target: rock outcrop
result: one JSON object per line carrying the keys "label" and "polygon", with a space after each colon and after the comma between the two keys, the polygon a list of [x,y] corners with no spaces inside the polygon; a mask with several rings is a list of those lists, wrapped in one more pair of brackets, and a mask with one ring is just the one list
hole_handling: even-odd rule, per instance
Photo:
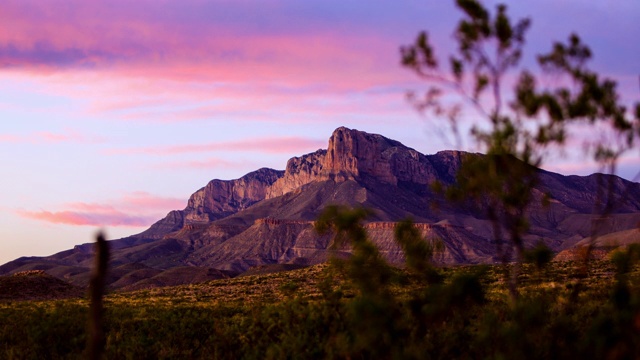
{"label": "rock outcrop", "polygon": [[380,135],[370,134],[341,127],[336,129],[329,140],[327,155],[325,159],[323,175],[327,176],[338,181],[357,178],[365,174],[375,177],[382,182],[393,184],[397,184],[397,178],[392,170],[392,157],[400,148],[408,149],[398,142],[386,138]]}
{"label": "rock outcrop", "polygon": [[245,209],[259,201],[264,200],[271,186],[285,174],[281,171],[265,168],[263,168],[246,175],[238,179],[226,181],[222,180],[213,180],[204,187],[193,194],[188,201],[187,208],[183,210],[185,224],[200,223],[207,223],[215,220],[220,219]]}
{"label": "rock outcrop", "polygon": [[300,157],[294,157],[288,160],[284,175],[280,178],[266,191],[266,199],[277,197],[283,195],[296,189],[317,179],[323,168],[327,150],[320,149],[313,153],[307,154]]}
{"label": "rock outcrop", "polygon": [[398,142],[376,134],[340,127],[330,137],[327,150],[321,149],[314,152],[290,159],[284,172],[264,168],[248,174],[236,180],[213,180],[190,197],[187,208],[182,211],[183,223],[172,219],[178,216],[170,213],[168,218],[154,226],[167,229],[174,225],[179,227],[196,223],[206,223],[223,218],[247,208],[261,200],[275,198],[296,190],[311,182],[331,180],[336,181],[356,180],[365,177],[369,177],[394,186],[401,182],[425,185],[441,177],[447,178],[447,183],[452,182],[461,161],[461,151],[446,151],[430,156],[426,156]]}
{"label": "rock outcrop", "polygon": [[[418,184],[427,184],[436,179],[439,175],[428,157],[398,142],[379,135],[341,127],[334,131],[328,142],[328,150],[321,150],[299,157],[295,157],[289,160],[283,177],[278,180],[268,189],[266,199],[283,195],[313,181],[331,180],[338,181],[354,180],[366,176],[372,177],[379,181],[395,185],[399,182],[406,182]],[[459,152],[442,152],[438,157],[451,158],[451,163],[459,163]]]}
{"label": "rock outcrop", "polygon": [[417,184],[427,184],[437,179],[437,171],[426,156],[394,140],[389,139],[383,136],[341,127],[334,131],[329,141],[327,153],[324,164],[322,174],[327,177],[339,181],[367,176],[372,177],[381,182],[396,185],[400,182],[405,182]]}

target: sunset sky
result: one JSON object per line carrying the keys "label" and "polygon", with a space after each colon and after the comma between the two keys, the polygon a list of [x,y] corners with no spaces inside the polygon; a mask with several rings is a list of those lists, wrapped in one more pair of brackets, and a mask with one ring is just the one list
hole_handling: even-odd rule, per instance
{"label": "sunset sky", "polygon": [[[420,30],[428,30],[439,53],[445,55],[454,48],[452,31],[460,15],[451,1],[383,0],[109,0],[0,0],[0,173],[2,181],[0,211],[0,264],[22,256],[48,255],[91,240],[94,233],[102,227],[111,239],[138,233],[173,209],[184,209],[189,196],[212,179],[233,179],[261,167],[284,169],[287,159],[326,147],[331,131],[341,126],[382,134],[428,154],[453,147],[437,134],[442,120],[420,116],[405,99],[406,91],[425,89],[425,85],[400,65],[399,46],[411,43]],[[512,17],[532,17],[524,65],[535,71],[534,54],[549,50],[553,41],[564,41],[571,32],[577,32],[596,54],[590,67],[618,81],[623,102],[640,100],[640,0],[541,0],[508,2]],[[556,159],[545,165],[548,169],[565,173],[589,174],[595,168],[576,160]],[[623,161],[620,175],[631,179],[640,165],[635,152]],[[462,149],[473,150],[472,143]]]}

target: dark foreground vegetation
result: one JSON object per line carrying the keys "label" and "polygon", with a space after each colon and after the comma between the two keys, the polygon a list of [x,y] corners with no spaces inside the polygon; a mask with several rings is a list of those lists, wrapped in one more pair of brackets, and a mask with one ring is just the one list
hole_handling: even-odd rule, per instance
{"label": "dark foreground vegetation", "polygon": [[[520,296],[516,304],[511,302],[504,280],[505,265],[476,266],[433,269],[420,273],[414,272],[415,266],[402,270],[387,268],[382,262],[371,268],[378,259],[375,253],[357,255],[350,262],[324,265],[288,272],[215,281],[202,284],[109,295],[105,298],[104,328],[106,337],[105,358],[139,359],[158,358],[282,359],[287,358],[402,358],[433,359],[526,358],[535,359],[570,358],[631,359],[640,357],[640,310],[638,281],[640,276],[637,266],[631,266],[633,255],[625,251],[614,254],[614,262],[603,260],[592,262],[587,276],[578,275],[581,263],[557,262],[538,269],[534,264],[525,265],[520,276]],[[39,359],[82,358],[86,349],[89,308],[88,300],[0,302],[0,359]]]}

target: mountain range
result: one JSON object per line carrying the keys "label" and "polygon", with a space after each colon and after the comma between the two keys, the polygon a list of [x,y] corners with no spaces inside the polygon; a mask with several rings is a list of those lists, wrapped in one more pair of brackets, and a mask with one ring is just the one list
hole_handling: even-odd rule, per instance
{"label": "mountain range", "polygon": [[[128,290],[203,281],[259,271],[273,271],[306,266],[326,261],[331,255],[348,256],[349,248],[331,249],[331,235],[317,235],[313,222],[327,205],[363,206],[373,211],[365,225],[368,235],[391,263],[402,264],[403,254],[393,239],[395,223],[410,217],[424,237],[443,241],[444,249],[436,255],[435,261],[442,264],[491,263],[497,261],[491,223],[482,212],[464,204],[450,203],[432,190],[430,184],[437,180],[445,185],[453,185],[464,156],[485,156],[457,151],[442,151],[432,155],[425,155],[398,142],[376,134],[340,127],[333,132],[325,149],[290,159],[284,171],[262,168],[235,180],[213,180],[190,196],[185,210],[173,210],[142,233],[110,242],[112,252],[108,282],[110,288]],[[607,179],[617,203],[611,215],[599,220],[598,233],[610,242],[599,241],[598,246],[611,245],[618,237],[624,242],[637,241],[640,237],[636,229],[640,221],[640,184],[609,175],[566,176],[538,169],[540,184],[533,190],[534,200],[526,210],[530,225],[524,241],[529,246],[541,240],[556,252],[569,250],[587,241],[592,232],[593,215],[600,179]],[[0,276],[38,269],[78,286],[87,285],[93,260],[93,243],[87,243],[47,257],[23,257],[0,266]],[[548,206],[541,205],[547,196]]]}

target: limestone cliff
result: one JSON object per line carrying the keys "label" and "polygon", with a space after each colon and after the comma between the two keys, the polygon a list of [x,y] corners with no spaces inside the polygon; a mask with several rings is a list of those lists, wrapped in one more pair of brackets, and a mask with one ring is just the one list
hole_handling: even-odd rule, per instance
{"label": "limestone cliff", "polygon": [[212,180],[204,187],[194,193],[188,201],[188,204],[184,211],[184,216],[185,224],[210,222],[230,215],[242,210],[264,199],[269,189],[277,180],[283,176],[284,172],[266,168],[262,168],[238,179],[225,181],[226,180]]}
{"label": "limestone cliff", "polygon": [[398,142],[376,134],[371,134],[356,130],[340,127],[334,131],[329,141],[328,148],[323,167],[322,175],[340,181],[365,176],[371,176],[382,182],[395,185],[400,181],[421,184],[426,184],[436,179],[436,171],[426,156]]}
{"label": "limestone cliff", "polygon": [[264,199],[269,199],[284,195],[316,180],[322,181],[330,179],[340,181],[368,176],[388,184],[397,185],[399,181],[423,185],[427,184],[439,177],[439,171],[452,177],[460,162],[460,152],[443,152],[436,155],[426,156],[398,142],[376,134],[340,127],[334,131],[328,142],[328,148],[290,159],[284,172],[264,168],[236,180],[213,180],[209,184],[192,195],[184,212],[185,224],[208,222],[230,215]]}
{"label": "limestone cliff", "polygon": [[300,157],[294,157],[288,160],[284,176],[280,178],[267,190],[266,199],[277,197],[285,194],[315,180],[323,168],[323,164],[327,151],[320,149],[313,153],[307,154]]}

